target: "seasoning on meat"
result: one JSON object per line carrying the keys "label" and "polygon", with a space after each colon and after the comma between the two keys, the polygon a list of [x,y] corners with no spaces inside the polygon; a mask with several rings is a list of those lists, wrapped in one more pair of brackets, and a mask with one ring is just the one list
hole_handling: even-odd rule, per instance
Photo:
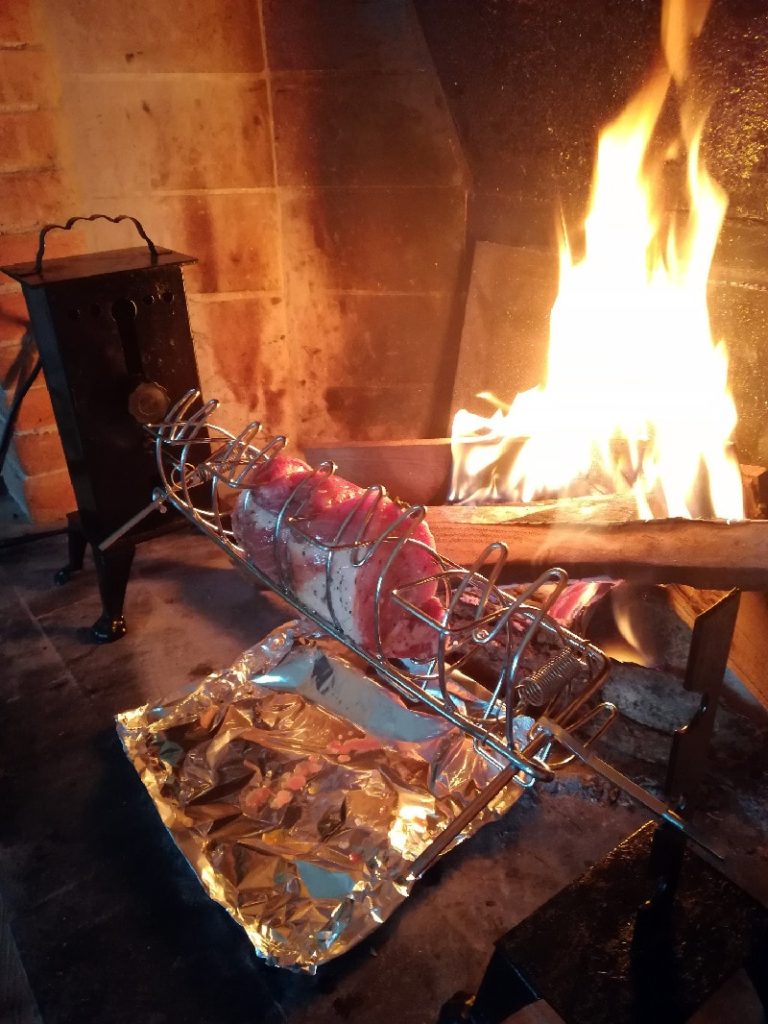
{"label": "seasoning on meat", "polygon": [[[437,632],[392,600],[391,589],[422,580],[436,572],[433,537],[426,522],[409,519],[398,523],[404,510],[392,500],[373,490],[366,490],[335,475],[315,471],[300,460],[280,453],[256,468],[237,501],[232,519],[235,538],[255,566],[272,579],[285,584],[309,609],[332,621],[334,617],[345,634],[366,650],[392,658],[429,659],[436,650]],[[444,610],[436,592],[436,583],[428,582],[409,589],[407,599],[434,620],[440,621]],[[277,519],[284,508],[284,521],[277,544],[274,537]],[[382,576],[381,598],[378,602],[378,637],[376,625],[377,585]],[[375,543],[388,529],[392,531],[383,543]],[[397,551],[398,540],[407,538]]]}

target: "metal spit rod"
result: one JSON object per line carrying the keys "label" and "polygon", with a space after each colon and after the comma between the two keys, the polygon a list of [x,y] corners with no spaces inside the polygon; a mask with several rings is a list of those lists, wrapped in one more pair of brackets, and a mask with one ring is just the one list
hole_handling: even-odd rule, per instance
{"label": "metal spit rod", "polygon": [[673,826],[701,848],[719,860],[724,861],[723,854],[700,836],[674,809],[623,774],[597,755],[586,745],[582,743],[556,722],[543,716],[538,719],[537,724],[539,728],[556,739],[558,743],[573,753],[578,759],[647,808],[657,817]]}

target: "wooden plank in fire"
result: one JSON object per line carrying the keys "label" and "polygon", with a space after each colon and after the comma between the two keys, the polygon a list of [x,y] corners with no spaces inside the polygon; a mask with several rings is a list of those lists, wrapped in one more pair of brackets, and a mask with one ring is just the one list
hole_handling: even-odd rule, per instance
{"label": "wooden plank in fire", "polygon": [[[391,496],[416,504],[438,505],[447,500],[451,473],[451,444],[449,438],[431,438],[368,442],[319,442],[304,450],[310,464],[316,465],[326,460],[335,462],[341,476],[362,486],[384,485]],[[634,500],[605,494],[581,499],[567,498],[524,505],[502,506],[501,516],[509,518],[535,517],[539,519],[603,520],[611,522],[635,517]],[[752,519],[765,518],[768,511],[768,472],[761,467],[741,466],[746,516]]]}
{"label": "wooden plank in fire", "polygon": [[721,522],[673,519],[611,523],[538,523],[518,520],[503,506],[435,506],[428,508],[428,520],[439,551],[459,564],[470,564],[486,544],[501,540],[509,547],[508,571],[520,580],[531,580],[536,572],[556,564],[575,577],[602,576],[653,583],[680,583],[695,587],[718,590],[736,587],[746,590],[768,591],[768,521]]}

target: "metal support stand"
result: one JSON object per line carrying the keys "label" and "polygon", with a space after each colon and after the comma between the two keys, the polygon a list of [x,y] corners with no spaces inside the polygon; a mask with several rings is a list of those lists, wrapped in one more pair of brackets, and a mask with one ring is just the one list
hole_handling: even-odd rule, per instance
{"label": "metal support stand", "polygon": [[[621,843],[607,857],[500,939],[475,999],[457,996],[443,1007],[439,1024],[501,1024],[509,1015],[539,999],[544,999],[569,1024],[682,1024],[737,968],[744,966],[764,1006],[768,1008],[768,911],[686,845],[686,835],[665,821],[657,827],[651,821]],[[689,808],[702,778],[738,606],[739,592],[733,592],[696,619],[684,687],[702,693],[702,703],[690,723],[675,734],[667,776],[667,791],[677,809]]]}

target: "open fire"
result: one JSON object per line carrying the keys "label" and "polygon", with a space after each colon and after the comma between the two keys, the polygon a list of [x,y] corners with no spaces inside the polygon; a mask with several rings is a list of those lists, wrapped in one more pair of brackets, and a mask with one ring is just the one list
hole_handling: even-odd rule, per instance
{"label": "open fire", "polygon": [[[520,394],[508,406],[488,391],[478,396],[496,408],[490,417],[460,409],[454,420],[452,500],[475,502],[526,502],[553,497],[614,494],[634,501],[638,518],[675,516],[738,519],[744,516],[741,476],[730,442],[736,423],[736,409],[728,387],[728,359],[725,344],[712,338],[707,301],[709,271],[728,199],[705,169],[699,152],[705,115],[694,99],[688,58],[691,41],[701,31],[709,3],[664,0],[661,31],[663,58],[623,112],[600,134],[591,200],[581,240],[561,233],[559,291],[551,312],[548,363],[544,384]],[[681,212],[665,195],[665,170],[681,145],[687,155]],[[662,121],[674,104],[679,125],[675,140],[663,139]]]}

